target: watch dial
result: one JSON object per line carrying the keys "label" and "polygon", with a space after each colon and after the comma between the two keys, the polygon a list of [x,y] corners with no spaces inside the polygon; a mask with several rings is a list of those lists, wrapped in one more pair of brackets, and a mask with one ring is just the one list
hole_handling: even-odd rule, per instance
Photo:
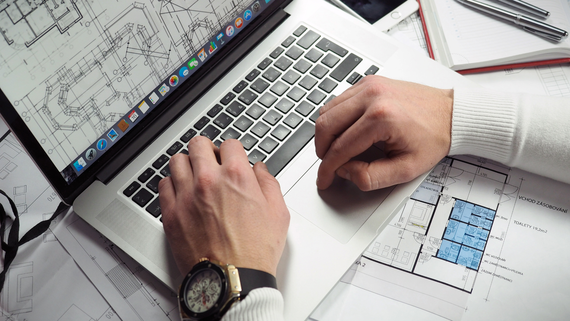
{"label": "watch dial", "polygon": [[207,311],[213,307],[221,295],[221,290],[222,288],[220,276],[213,270],[206,269],[198,272],[192,277],[186,288],[186,303],[188,308],[195,313],[202,313]]}

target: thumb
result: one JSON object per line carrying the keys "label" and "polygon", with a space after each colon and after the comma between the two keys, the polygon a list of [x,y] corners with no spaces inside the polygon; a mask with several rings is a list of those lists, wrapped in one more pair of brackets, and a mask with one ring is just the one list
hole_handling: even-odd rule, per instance
{"label": "thumb", "polygon": [[383,188],[410,181],[418,175],[415,175],[408,156],[403,155],[390,158],[383,158],[375,160],[370,163],[356,160],[349,161],[339,168],[336,172],[338,176],[351,181],[363,191],[369,191]]}
{"label": "thumb", "polygon": [[254,172],[256,176],[258,183],[265,197],[269,204],[278,204],[281,208],[286,208],[285,202],[282,194],[280,186],[278,182],[273,175],[270,174],[265,163],[261,162],[257,162],[253,167]]}

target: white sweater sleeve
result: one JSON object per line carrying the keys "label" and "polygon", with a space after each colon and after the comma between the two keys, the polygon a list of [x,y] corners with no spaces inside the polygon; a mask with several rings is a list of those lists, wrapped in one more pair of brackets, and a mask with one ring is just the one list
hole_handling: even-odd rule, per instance
{"label": "white sweater sleeve", "polygon": [[518,168],[570,184],[570,98],[541,96],[522,94],[501,93],[479,88],[455,88],[452,124],[452,140],[449,155],[469,154],[483,157],[497,161],[509,166]]}
{"label": "white sweater sleeve", "polygon": [[284,304],[283,298],[281,294],[278,290],[271,288],[259,288],[250,292],[244,300],[237,303],[226,313],[221,321],[279,321],[283,320]]}

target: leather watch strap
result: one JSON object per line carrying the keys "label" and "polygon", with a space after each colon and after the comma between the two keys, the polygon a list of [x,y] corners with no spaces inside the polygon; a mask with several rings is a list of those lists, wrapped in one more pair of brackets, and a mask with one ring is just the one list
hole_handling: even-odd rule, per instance
{"label": "leather watch strap", "polygon": [[277,289],[276,278],[272,275],[266,272],[258,270],[245,268],[238,268],[239,274],[242,290],[240,294],[240,299],[243,300],[249,293],[251,291],[257,288],[269,287]]}

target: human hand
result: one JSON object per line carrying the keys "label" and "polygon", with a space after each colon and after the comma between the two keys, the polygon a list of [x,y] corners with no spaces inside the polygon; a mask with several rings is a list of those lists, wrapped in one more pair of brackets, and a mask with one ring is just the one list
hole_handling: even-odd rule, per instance
{"label": "human hand", "polygon": [[[352,181],[364,192],[410,181],[430,169],[449,152],[451,140],[451,118],[453,102],[453,90],[442,90],[418,84],[390,79],[378,76],[367,76],[321,108],[319,117],[316,122],[315,140],[317,156],[322,159],[318,172],[317,187],[324,190],[332,184],[335,174]],[[386,157],[369,163],[350,159],[365,151],[376,142],[384,142]]]}
{"label": "human hand", "polygon": [[218,150],[209,139],[200,136],[192,139],[188,145],[189,155],[181,154],[174,155],[169,162],[171,176],[161,180],[159,184],[159,194],[165,232],[180,272],[186,274],[203,257],[242,267],[265,271],[275,276],[278,263],[284,248],[290,216],[277,181],[268,171],[264,163],[259,162],[252,168],[240,142],[236,140],[225,141]]}

